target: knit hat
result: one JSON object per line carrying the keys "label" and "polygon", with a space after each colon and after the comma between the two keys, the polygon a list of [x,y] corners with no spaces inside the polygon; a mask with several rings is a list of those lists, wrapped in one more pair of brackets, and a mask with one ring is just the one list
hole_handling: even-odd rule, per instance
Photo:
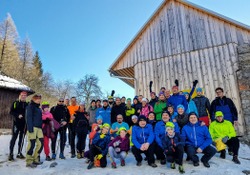
{"label": "knit hat", "polygon": [[102,116],[100,115],[96,117],[96,121],[99,120],[103,120]]}
{"label": "knit hat", "polygon": [[161,116],[165,113],[167,113],[169,116],[170,118],[171,115],[169,111],[165,110],[163,111]]}
{"label": "knit hat", "polygon": [[108,96],[108,99],[113,99],[113,96]]}
{"label": "knit hat", "polygon": [[131,101],[131,98],[127,98],[127,101]]}
{"label": "knit hat", "polygon": [[174,123],[171,122],[167,122],[165,126],[167,130],[168,128],[173,129],[174,129],[175,126]]}
{"label": "knit hat", "polygon": [[108,102],[108,100],[107,99],[103,99],[103,102]]}
{"label": "knit hat", "polygon": [[148,102],[148,100],[146,98],[142,98],[142,102]]}
{"label": "knit hat", "polygon": [[198,118],[197,114],[195,112],[191,112],[188,114],[188,118],[190,118],[191,115],[194,115]]}
{"label": "knit hat", "polygon": [[119,135],[122,130],[126,131],[128,130],[124,127],[122,127],[118,129],[117,134]]}
{"label": "knit hat", "polygon": [[196,88],[196,92],[202,92],[203,91],[202,88],[198,87],[200,88]]}
{"label": "knit hat", "polygon": [[161,91],[159,94],[160,95],[158,96],[163,95],[165,96],[164,92]]}
{"label": "knit hat", "polygon": [[108,123],[104,123],[102,126],[103,129],[104,127],[110,129],[110,125]]}
{"label": "knit hat", "polygon": [[138,119],[138,116],[134,115],[130,118],[134,119]]}
{"label": "knit hat", "polygon": [[171,88],[173,89],[179,89],[178,86],[177,87],[176,85]]}
{"label": "knit hat", "polygon": [[216,117],[224,117],[223,113],[220,111],[216,111],[215,116]]}
{"label": "knit hat", "polygon": [[187,92],[183,92],[183,95],[189,95],[189,93]]}
{"label": "knit hat", "polygon": [[174,109],[174,106],[171,104],[170,104],[166,107],[169,108],[170,107]]}
{"label": "knit hat", "polygon": [[181,109],[185,110],[184,106],[180,104],[180,105],[177,106],[177,109],[181,108]]}
{"label": "knit hat", "polygon": [[145,115],[140,115],[138,119],[138,121],[147,121],[147,119]]}
{"label": "knit hat", "polygon": [[47,101],[43,101],[45,102],[42,102],[42,110],[46,109],[44,108],[49,108],[49,103]]}

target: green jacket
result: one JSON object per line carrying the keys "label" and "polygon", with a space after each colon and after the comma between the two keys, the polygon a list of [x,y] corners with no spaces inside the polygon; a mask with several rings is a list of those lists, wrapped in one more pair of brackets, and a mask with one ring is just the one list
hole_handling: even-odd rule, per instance
{"label": "green jacket", "polygon": [[129,117],[135,114],[135,109],[132,107],[131,106],[129,109],[127,105],[125,109],[126,115],[126,117]]}
{"label": "green jacket", "polygon": [[162,115],[163,110],[165,109],[167,105],[165,101],[158,101],[156,104],[155,102],[154,111],[156,115],[156,120],[158,121],[162,119],[161,115]]}
{"label": "green jacket", "polygon": [[215,121],[212,122],[209,127],[209,131],[211,135],[213,141],[214,140],[215,140],[219,138],[223,138],[228,135],[229,139],[233,137],[236,137],[236,133],[234,128],[231,122],[226,120],[224,120],[224,121],[220,123],[215,120]]}

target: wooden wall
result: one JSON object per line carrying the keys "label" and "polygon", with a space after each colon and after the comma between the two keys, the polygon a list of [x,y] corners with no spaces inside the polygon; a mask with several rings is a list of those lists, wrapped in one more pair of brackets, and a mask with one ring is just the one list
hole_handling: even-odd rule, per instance
{"label": "wooden wall", "polygon": [[12,126],[12,116],[9,114],[11,105],[18,97],[20,92],[12,91],[4,89],[0,89],[0,108],[1,106],[0,113],[0,128],[11,128]]}

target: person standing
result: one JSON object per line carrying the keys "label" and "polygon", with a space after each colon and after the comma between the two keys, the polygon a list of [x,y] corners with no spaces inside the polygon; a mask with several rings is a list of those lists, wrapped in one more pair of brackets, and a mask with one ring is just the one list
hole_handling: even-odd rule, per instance
{"label": "person standing", "polygon": [[97,101],[93,100],[91,101],[91,105],[87,111],[89,114],[89,127],[90,125],[89,132],[91,129],[91,127],[94,122],[95,124],[96,118],[96,112],[98,109],[96,106],[96,102]]}
{"label": "person standing", "polygon": [[158,97],[157,97],[155,92],[150,92],[150,95],[151,99],[149,103],[154,109],[155,104],[158,100]]}
{"label": "person standing", "polygon": [[125,112],[125,108],[122,104],[121,106],[121,100],[118,96],[116,99],[116,102],[114,106],[112,107],[111,112],[111,124],[115,123],[116,121],[116,119],[117,115],[121,114],[123,117],[124,119],[126,116]]}
{"label": "person standing", "polygon": [[224,91],[221,87],[217,87],[215,91],[217,95],[217,97],[212,101],[211,106],[210,112],[211,116],[211,120],[214,121],[215,119],[215,112],[217,111],[221,111],[224,115],[224,119],[229,121],[236,125],[238,124],[238,112],[236,107],[234,103],[231,99],[224,96]]}
{"label": "person standing", "polygon": [[142,106],[140,111],[140,115],[145,115],[148,119],[148,115],[149,113],[154,111],[153,107],[152,106],[148,104],[148,100],[145,98],[143,98],[141,102],[142,102]]}
{"label": "person standing", "polygon": [[103,123],[108,123],[110,126],[111,122],[111,108],[109,106],[108,101],[109,100],[105,99],[103,101],[103,107],[98,109],[96,112],[96,116],[101,116],[103,121]]}
{"label": "person standing", "polygon": [[131,102],[131,98],[127,98],[127,102],[125,108],[126,117],[124,121],[130,126],[132,125],[132,121],[131,117],[135,114],[135,110],[132,106]]}
{"label": "person standing", "polygon": [[179,91],[179,90],[178,86],[174,86],[172,87],[173,95],[168,99],[168,103],[174,106],[174,109],[176,113],[177,111],[177,106],[179,105],[183,105],[185,110],[187,110],[188,106],[187,100],[186,100],[185,96],[180,94]]}
{"label": "person standing", "polygon": [[156,121],[160,121],[161,120],[161,116],[164,109],[166,108],[167,104],[166,99],[163,92],[160,92],[159,97],[159,101],[155,103],[154,110],[155,115],[156,113]]}
{"label": "person standing", "polygon": [[71,153],[71,158],[75,158],[76,157],[75,150],[75,139],[76,133],[73,128],[73,121],[75,117],[74,116],[75,112],[79,109],[79,105],[78,107],[76,97],[71,97],[71,105],[67,107],[69,111],[70,115],[70,120],[68,126],[69,133],[69,137],[68,137],[70,141]]}
{"label": "person standing", "polygon": [[102,100],[98,99],[96,101],[96,107],[98,108],[102,108],[101,101]]}
{"label": "person standing", "polygon": [[32,98],[31,103],[27,106],[26,111],[26,119],[27,129],[28,143],[26,151],[26,167],[34,168],[38,165],[40,165],[44,162],[39,161],[39,156],[43,149],[43,141],[42,122],[43,124],[42,117],[42,111],[40,107],[41,99],[41,95],[35,94]]}
{"label": "person standing", "polygon": [[59,158],[61,159],[65,159],[64,152],[65,145],[66,141],[66,136],[67,124],[69,123],[70,119],[70,114],[68,109],[67,106],[64,105],[64,99],[62,98],[61,97],[58,101],[57,105],[52,107],[50,111],[52,113],[53,117],[61,126],[62,127],[58,130],[54,132],[55,137],[52,140],[51,148],[52,150],[52,159],[55,160],[56,158],[56,143],[58,134],[59,132],[60,138],[60,153]]}
{"label": "person standing", "polygon": [[25,158],[22,153],[23,144],[24,142],[24,138],[26,133],[27,127],[26,129],[25,112],[26,108],[28,104],[26,101],[27,96],[27,92],[23,91],[19,94],[19,99],[13,102],[13,103],[10,110],[10,114],[12,115],[13,120],[12,133],[12,137],[11,137],[9,149],[10,151],[8,159],[10,161],[14,161],[14,156],[13,152],[16,140],[19,134],[18,148],[18,151],[17,158],[21,159],[25,159]]}

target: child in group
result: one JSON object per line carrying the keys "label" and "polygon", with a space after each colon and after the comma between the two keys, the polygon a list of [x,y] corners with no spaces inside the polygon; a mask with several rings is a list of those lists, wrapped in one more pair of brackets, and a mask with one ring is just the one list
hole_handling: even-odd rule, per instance
{"label": "child in group", "polygon": [[175,125],[171,122],[167,122],[166,125],[166,134],[162,143],[165,154],[167,158],[167,161],[171,163],[171,168],[173,169],[177,168],[175,166],[175,161],[178,165],[179,163],[179,172],[181,173],[185,173],[183,166],[183,161],[184,147],[179,133],[175,133],[174,130]]}
{"label": "child in group", "polygon": [[44,136],[44,150],[46,157],[46,161],[50,161],[52,160],[50,156],[49,157],[50,152],[49,143],[49,139],[53,139],[53,133],[55,130],[52,122],[50,121],[53,119],[53,115],[50,113],[49,108],[49,103],[45,101],[43,102],[42,103],[42,117],[43,123],[42,128]]}
{"label": "child in group", "polygon": [[128,152],[130,148],[129,141],[128,137],[126,136],[127,132],[126,128],[125,127],[121,127],[118,131],[118,133],[119,135],[109,143],[109,153],[111,161],[111,164],[112,168],[116,168],[116,165],[115,158],[120,159],[121,163],[121,166],[125,166],[125,159]]}
{"label": "child in group", "polygon": [[152,125],[154,131],[155,126],[157,122],[155,119],[155,113],[153,112],[149,112],[147,120],[147,123]]}
{"label": "child in group", "polygon": [[178,114],[176,114],[178,113],[174,111],[174,106],[170,104],[167,106],[167,110],[170,114],[170,121],[175,122],[177,122],[176,119],[175,119]]}
{"label": "child in group", "polygon": [[92,140],[92,144],[90,148],[89,155],[90,153],[90,162],[87,168],[88,169],[90,169],[94,167],[94,160],[95,158],[100,161],[100,167],[104,168],[105,167],[107,166],[107,161],[106,156],[108,152],[108,145],[110,141],[110,135],[109,133],[110,125],[106,123],[104,123],[101,130],[101,133],[96,133],[94,139]]}

